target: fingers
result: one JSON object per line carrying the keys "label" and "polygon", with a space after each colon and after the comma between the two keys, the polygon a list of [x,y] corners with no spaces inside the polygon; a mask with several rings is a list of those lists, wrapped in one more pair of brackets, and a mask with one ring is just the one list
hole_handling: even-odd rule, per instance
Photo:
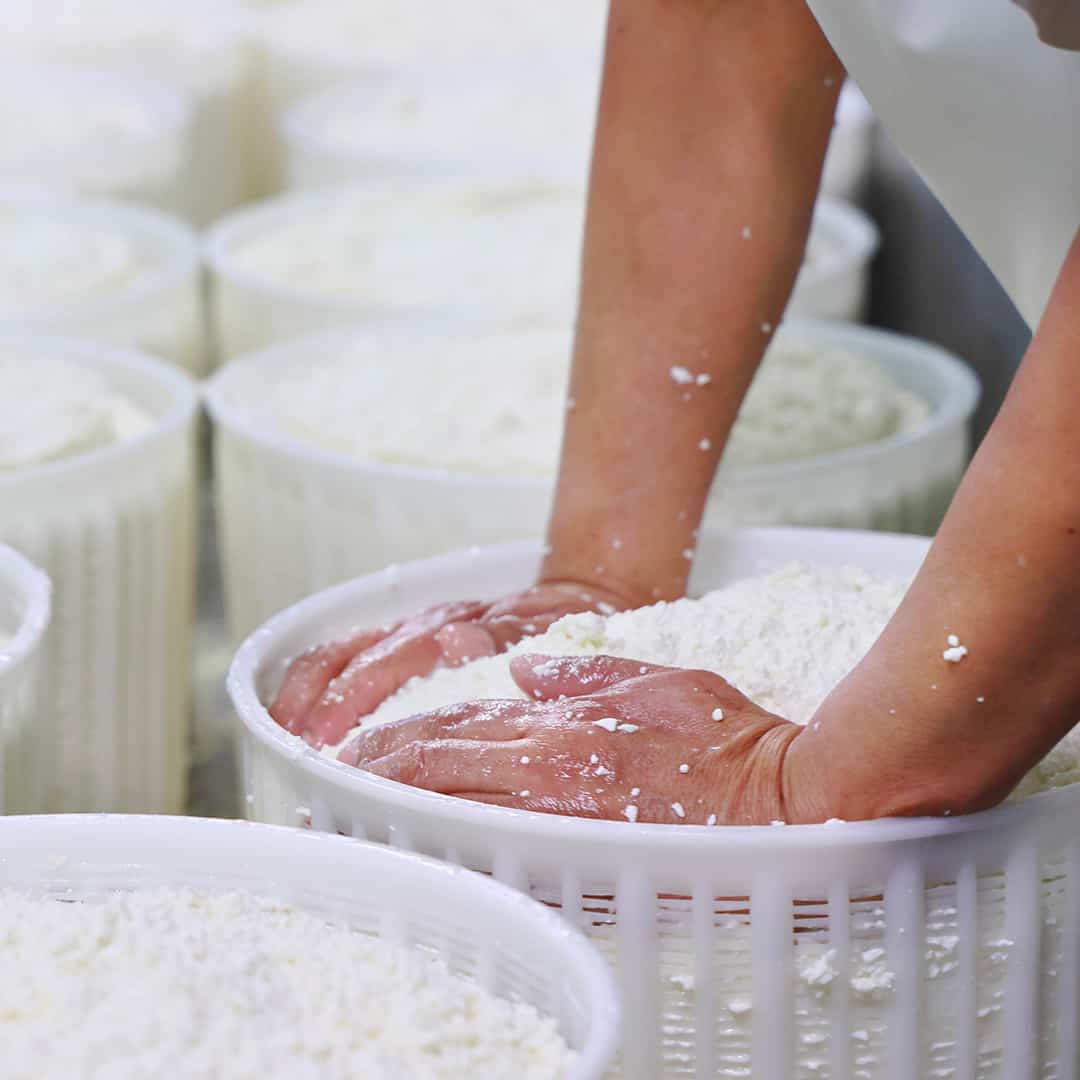
{"label": "fingers", "polygon": [[436,639],[444,661],[449,667],[457,667],[471,660],[494,655],[497,651],[496,644],[491,634],[481,624],[457,622],[449,624],[437,632]]}
{"label": "fingers", "polygon": [[524,738],[528,732],[524,714],[528,703],[517,701],[488,700],[451,706],[421,715],[358,730],[342,748],[338,755],[338,761],[362,768],[415,742],[451,739],[501,741],[508,742]]}
{"label": "fingers", "polygon": [[336,679],[331,681],[310,714],[304,738],[317,747],[339,742],[348,731],[411,678],[429,674],[442,658],[436,635],[445,625],[478,617],[487,609],[485,604],[465,602],[440,605],[402,623],[390,634],[371,648],[355,656]]}
{"label": "fingers", "polygon": [[521,763],[522,752],[519,746],[498,741],[462,739],[437,739],[429,741],[414,741],[364,766],[368,772],[422,789],[451,795],[465,793],[513,796],[528,790],[531,783],[540,781],[539,766]]}
{"label": "fingers", "polygon": [[606,656],[584,657],[580,656],[548,657],[531,654],[524,654],[511,660],[510,670],[515,682],[531,700],[553,700],[561,696],[576,697],[595,694],[628,680],[674,670],[660,666]]}
{"label": "fingers", "polygon": [[553,585],[535,587],[494,605],[481,621],[481,625],[488,630],[495,645],[495,652],[501,652],[525,637],[538,635],[547,631],[553,623],[567,615],[595,610],[599,598],[585,590]]}
{"label": "fingers", "polygon": [[300,734],[304,727],[309,711],[325,692],[329,684],[357,654],[375,645],[390,633],[393,627],[372,631],[363,631],[344,639],[311,649],[295,658],[290,665],[269,712],[274,720],[293,734]]}

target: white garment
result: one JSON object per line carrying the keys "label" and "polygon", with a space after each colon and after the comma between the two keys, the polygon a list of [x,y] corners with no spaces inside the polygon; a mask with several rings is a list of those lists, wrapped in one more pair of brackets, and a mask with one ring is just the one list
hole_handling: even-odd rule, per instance
{"label": "white garment", "polygon": [[993,270],[1030,326],[1037,326],[1080,219],[1080,55],[1041,43],[1031,18],[1011,0],[807,0],[841,60],[870,101],[887,132],[908,157]]}

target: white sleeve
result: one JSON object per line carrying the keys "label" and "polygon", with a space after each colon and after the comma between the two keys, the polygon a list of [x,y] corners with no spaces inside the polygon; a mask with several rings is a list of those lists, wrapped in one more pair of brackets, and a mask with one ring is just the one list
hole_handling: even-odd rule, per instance
{"label": "white sleeve", "polygon": [[993,270],[1031,327],[1038,323],[1069,246],[1080,225],[1080,132],[1074,118],[1080,114],[1080,57],[1042,43],[1021,5],[1009,0],[807,0],[828,38],[875,110],[885,130],[902,149]]}

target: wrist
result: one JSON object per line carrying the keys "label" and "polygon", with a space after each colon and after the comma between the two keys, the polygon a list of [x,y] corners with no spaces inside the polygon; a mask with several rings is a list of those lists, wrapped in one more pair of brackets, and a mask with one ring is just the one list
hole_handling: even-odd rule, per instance
{"label": "wrist", "polygon": [[697,517],[684,513],[676,528],[656,531],[653,523],[642,523],[630,508],[621,514],[614,509],[607,514],[575,513],[557,507],[548,533],[548,550],[541,567],[539,579],[542,583],[569,582],[584,585],[599,593],[609,593],[618,608],[637,608],[685,596],[696,538]]}
{"label": "wrist", "polygon": [[[873,702],[854,700],[843,682],[794,739],[784,763],[784,795],[793,823],[818,823],[832,819],[856,821],[895,817],[958,816],[993,806],[1006,796],[1016,780],[1002,782],[1001,777],[988,771],[985,747],[966,746],[961,739],[944,743],[931,732],[944,730],[929,719],[930,706],[920,713],[921,724],[868,725],[860,721],[880,711]],[[951,712],[949,718],[961,731],[962,719]]]}

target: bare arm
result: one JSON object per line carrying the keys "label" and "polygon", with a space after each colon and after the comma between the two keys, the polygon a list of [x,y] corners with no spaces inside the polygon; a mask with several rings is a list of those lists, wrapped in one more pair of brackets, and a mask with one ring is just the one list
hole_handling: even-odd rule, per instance
{"label": "bare arm", "polygon": [[[724,439],[786,302],[801,261],[842,74],[839,64],[802,0],[613,0],[589,201],[581,302],[569,412],[555,507],[549,531],[551,549],[539,586],[491,606],[446,605],[394,627],[315,650],[293,664],[272,711],[282,725],[318,744],[335,741],[410,677],[428,673],[437,663],[490,654],[570,611],[646,604],[684,592],[695,534]],[[672,379],[673,367],[694,373],[691,384]]]}
{"label": "bare arm", "polygon": [[603,586],[635,606],[682,595],[704,502],[729,428],[789,296],[803,253],[843,72],[805,4],[790,0],[613,0],[589,198],[580,311],[563,455],[543,578]]}
{"label": "bare arm", "polygon": [[[1080,279],[1080,238],[1075,240],[1046,313],[1001,412],[968,471],[925,564],[903,604],[867,658],[825,703],[819,713],[820,729],[810,728],[797,739],[787,761],[786,796],[793,816],[814,819],[822,815],[858,818],[921,813],[963,813],[997,803],[1080,718]],[[950,633],[969,651],[956,663],[943,659]],[[828,761],[831,791],[827,807],[817,777]]]}

